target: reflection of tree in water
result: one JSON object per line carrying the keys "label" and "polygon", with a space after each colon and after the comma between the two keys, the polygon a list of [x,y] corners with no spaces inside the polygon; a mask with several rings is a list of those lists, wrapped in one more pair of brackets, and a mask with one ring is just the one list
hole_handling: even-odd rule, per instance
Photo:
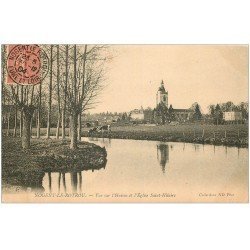
{"label": "reflection of tree in water", "polygon": [[166,165],[168,161],[169,163],[169,146],[165,144],[161,144],[157,145],[157,158],[160,165],[162,169],[162,172],[165,173]]}
{"label": "reflection of tree in water", "polygon": [[52,185],[51,172],[48,173],[49,185],[49,190],[51,193],[51,185],[52,187],[51,183]]}
{"label": "reflection of tree in water", "polygon": [[[82,191],[82,173],[81,171],[79,172],[74,171],[69,173],[70,174],[71,186],[73,192]],[[66,184],[66,179],[65,174],[67,173],[59,172],[58,175],[57,181],[58,193],[64,192],[65,194],[67,191],[67,187],[69,184],[70,183]],[[48,183],[49,188],[49,192],[52,192],[52,181],[51,174],[52,173],[48,172],[48,179],[49,185]]]}
{"label": "reflection of tree in water", "polygon": [[72,172],[70,173],[71,179],[71,184],[73,192],[76,192],[77,190],[78,179],[77,178],[77,172]]}
{"label": "reflection of tree in water", "polygon": [[[86,169],[81,171],[63,172],[58,172],[54,173],[57,174],[57,177],[53,179],[51,176],[51,172],[48,172],[48,184],[50,194],[52,191],[52,181],[55,180],[58,182],[54,184],[56,184],[58,189],[58,193],[62,193],[62,192],[66,193],[67,192],[67,188],[68,186],[70,190],[69,184],[70,185],[73,193],[80,192],[82,192],[83,174],[84,171],[90,170],[93,172],[95,171],[93,170],[98,170],[105,167],[106,164],[104,164],[104,165],[96,167],[90,167]],[[68,173],[70,176],[70,183],[67,183],[65,175]]]}
{"label": "reflection of tree in water", "polygon": [[106,149],[107,148],[111,147],[111,139],[109,138],[102,138],[101,141],[103,145],[103,147],[104,145]]}
{"label": "reflection of tree in water", "polygon": [[65,193],[66,191],[66,184],[65,173],[62,173],[62,179],[64,190]]}
{"label": "reflection of tree in water", "polygon": [[198,144],[193,144],[194,149],[195,151],[199,151],[200,149],[200,145]]}
{"label": "reflection of tree in water", "polygon": [[107,148],[111,147],[111,139],[109,138],[102,138],[90,137],[88,138],[90,142],[101,142],[102,146],[106,146],[104,147]]}

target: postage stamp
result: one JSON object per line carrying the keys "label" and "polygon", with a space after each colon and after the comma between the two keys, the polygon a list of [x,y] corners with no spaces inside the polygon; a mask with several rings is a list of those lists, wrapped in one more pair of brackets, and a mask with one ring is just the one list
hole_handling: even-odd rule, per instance
{"label": "postage stamp", "polygon": [[8,45],[7,70],[8,73],[7,78],[7,83],[10,84],[15,83],[23,85],[35,85],[41,82],[45,77],[48,72],[49,65],[48,61],[48,57],[45,52],[40,46],[36,45]]}

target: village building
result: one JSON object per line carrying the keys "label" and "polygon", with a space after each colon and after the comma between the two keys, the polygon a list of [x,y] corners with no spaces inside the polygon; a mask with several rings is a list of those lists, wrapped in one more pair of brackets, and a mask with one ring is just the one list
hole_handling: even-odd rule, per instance
{"label": "village building", "polygon": [[162,80],[161,84],[156,94],[156,107],[160,104],[164,105],[167,109],[168,107],[169,112],[172,112],[172,116],[173,116],[175,120],[183,122],[190,120],[193,115],[194,111],[191,109],[176,109],[172,108],[172,105],[168,106],[168,91],[166,91],[163,80]]}
{"label": "village building", "polygon": [[223,118],[225,122],[233,122],[242,121],[242,112],[234,111],[230,111],[226,112],[223,112]]}
{"label": "village building", "polygon": [[190,109],[173,109],[175,118],[176,120],[184,122],[188,121],[192,118],[194,111]]}
{"label": "village building", "polygon": [[130,112],[129,115],[132,121],[143,121],[144,119],[144,111],[142,107],[139,109],[135,109]]}
{"label": "village building", "polygon": [[156,114],[157,106],[158,108],[160,104],[163,108],[167,108],[166,109],[170,116],[170,112],[171,114],[171,119],[169,115],[169,120],[164,122],[170,122],[168,121],[173,120],[181,122],[186,122],[190,120],[193,117],[194,111],[193,109],[176,109],[172,108],[172,105],[169,106],[168,97],[168,92],[165,88],[163,80],[162,80],[161,84],[157,91],[156,96],[156,109],[152,110],[145,110],[141,107],[140,109],[135,109],[129,112],[128,116],[129,116],[131,121],[137,121],[152,122],[152,116],[153,118],[156,123],[161,123],[159,117],[157,118],[155,114]]}

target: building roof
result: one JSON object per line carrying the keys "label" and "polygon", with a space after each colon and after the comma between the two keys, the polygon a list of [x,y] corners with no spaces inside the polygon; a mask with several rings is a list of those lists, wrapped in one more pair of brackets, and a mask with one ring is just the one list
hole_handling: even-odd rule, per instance
{"label": "building roof", "polygon": [[163,80],[162,79],[161,85],[158,90],[159,91],[163,93],[166,93],[166,90],[165,89]]}
{"label": "building roof", "polygon": [[130,112],[132,114],[143,114],[144,113],[143,109],[135,109]]}
{"label": "building roof", "polygon": [[232,113],[230,114],[235,113],[243,113],[240,111],[223,111],[223,113]]}
{"label": "building roof", "polygon": [[194,111],[190,109],[173,109],[174,112],[189,112],[187,113],[192,112]]}

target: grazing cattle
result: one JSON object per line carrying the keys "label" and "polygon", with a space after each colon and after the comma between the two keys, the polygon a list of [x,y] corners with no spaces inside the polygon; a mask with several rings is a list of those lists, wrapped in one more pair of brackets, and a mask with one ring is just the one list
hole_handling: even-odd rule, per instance
{"label": "grazing cattle", "polygon": [[105,131],[111,132],[111,126],[109,125],[104,125],[98,128],[98,132],[102,132]]}
{"label": "grazing cattle", "polygon": [[98,132],[98,127],[95,127],[91,129],[88,131],[88,134],[92,134],[94,132]]}
{"label": "grazing cattle", "polygon": [[86,125],[87,128],[90,128],[91,127],[91,123],[87,122]]}
{"label": "grazing cattle", "polygon": [[103,134],[104,131],[111,132],[111,126],[109,125],[102,125],[104,126],[96,127],[95,127],[89,130],[88,133],[90,135],[95,132],[99,133],[102,132]]}

